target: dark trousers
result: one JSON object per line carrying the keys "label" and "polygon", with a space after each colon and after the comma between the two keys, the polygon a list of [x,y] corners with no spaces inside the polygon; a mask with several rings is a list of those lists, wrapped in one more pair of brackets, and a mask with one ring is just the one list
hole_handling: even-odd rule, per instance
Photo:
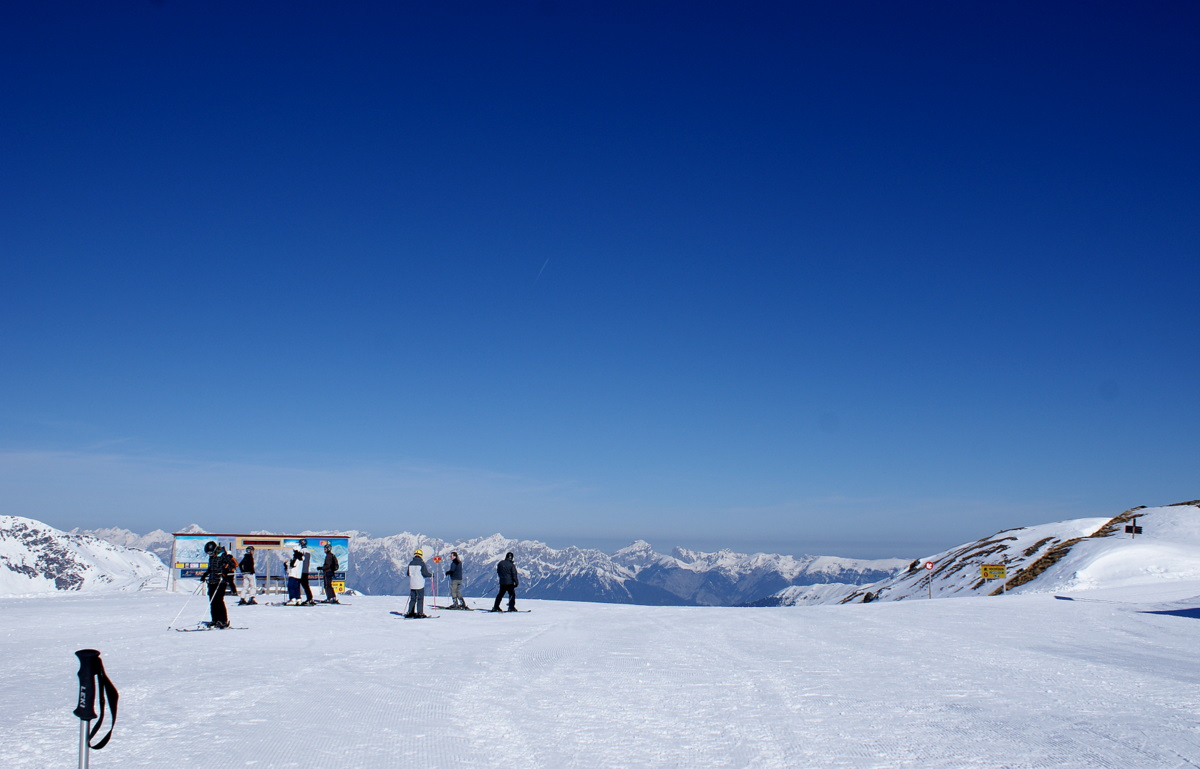
{"label": "dark trousers", "polygon": [[215,585],[211,581],[207,585],[207,590],[209,598],[210,608],[210,616],[212,623],[228,623],[228,617],[227,610],[224,600],[226,585],[224,579],[220,579]]}
{"label": "dark trousers", "polygon": [[409,615],[419,615],[424,614],[423,607],[424,595],[425,591],[423,589],[410,589],[410,597],[406,614]]}
{"label": "dark trousers", "polygon": [[308,574],[306,573],[300,577],[300,586],[303,590],[306,596],[306,601],[313,601],[313,594],[310,587]]}
{"label": "dark trousers", "polygon": [[507,593],[509,597],[508,604],[508,609],[515,609],[515,585],[504,585],[502,584],[496,597],[493,610],[499,610],[503,596]]}
{"label": "dark trousers", "polygon": [[324,572],[323,578],[324,588],[326,596],[326,600],[329,601],[335,600],[336,597],[333,585],[333,573],[329,572]]}

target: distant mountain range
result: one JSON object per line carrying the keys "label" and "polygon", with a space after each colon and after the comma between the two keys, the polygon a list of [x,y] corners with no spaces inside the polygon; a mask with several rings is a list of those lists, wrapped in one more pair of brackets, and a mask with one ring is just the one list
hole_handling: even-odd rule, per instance
{"label": "distant mountain range", "polygon": [[[657,554],[647,542],[639,541],[611,555],[598,550],[573,547],[554,549],[541,542],[505,538],[501,535],[454,542],[407,532],[380,538],[353,531],[338,534],[351,537],[348,587],[366,594],[407,594],[406,569],[415,549],[421,547],[431,568],[441,578],[445,563],[435,570],[434,555],[447,559],[453,549],[464,559],[464,593],[471,596],[494,595],[497,586],[496,565],[507,552],[513,552],[521,577],[519,595],[530,598],[658,605],[738,605],[767,597],[788,586],[834,583],[864,586],[889,576],[909,562],[903,559],[864,560],[823,556],[794,556],[769,554],[741,554],[726,550],[711,554],[675,548],[671,555]],[[86,533],[120,545],[150,552],[169,563],[173,536],[160,530],[142,536],[124,529],[98,529]],[[183,531],[202,534],[203,529],[194,524]],[[439,595],[448,592],[448,582],[440,580]],[[320,532],[299,532],[316,536]]]}
{"label": "distant mountain range", "polygon": [[[405,570],[415,548],[420,547],[438,578],[438,594],[445,595],[449,587],[433,557],[457,550],[465,560],[465,594],[491,597],[496,591],[496,564],[511,550],[522,576],[518,595],[527,598],[664,605],[777,606],[850,603],[1000,594],[1005,591],[1069,591],[1125,581],[1200,579],[1200,500],[1155,508],[1135,508],[1112,518],[1089,518],[1006,530],[924,558],[865,560],[831,557],[699,552],[676,548],[670,555],[661,555],[641,540],[612,554],[573,547],[554,549],[540,542],[507,539],[499,534],[455,543],[407,532],[377,539],[361,532],[349,532],[351,557],[348,585],[365,594],[406,594]],[[59,590],[127,590],[164,586],[174,537],[160,530],[142,536],[123,529],[63,532],[28,518],[0,515],[0,595],[18,595]],[[1003,566],[1003,578],[985,578],[982,566]],[[204,533],[192,524],[184,532]]]}

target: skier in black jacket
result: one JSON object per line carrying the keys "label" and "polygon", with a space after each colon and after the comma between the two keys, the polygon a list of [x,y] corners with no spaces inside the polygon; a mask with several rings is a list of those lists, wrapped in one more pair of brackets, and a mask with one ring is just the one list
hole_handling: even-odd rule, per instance
{"label": "skier in black jacket", "polygon": [[326,595],[325,603],[339,603],[336,597],[333,585],[333,578],[335,573],[339,568],[339,563],[337,558],[332,551],[332,546],[328,543],[324,545],[325,559],[323,565],[317,568],[323,573],[323,583]]}
{"label": "skier in black jacket", "polygon": [[254,546],[248,546],[239,564],[239,568],[242,574],[243,593],[237,605],[256,604],[255,596],[257,592],[256,569],[254,558]]}
{"label": "skier in black jacket", "polygon": [[230,627],[227,610],[224,600],[225,591],[227,582],[226,577],[233,565],[233,559],[226,550],[214,541],[209,541],[205,546],[204,550],[208,558],[208,566],[201,579],[207,584],[207,593],[209,598],[211,627],[221,629]]}
{"label": "skier in black jacket", "polygon": [[507,593],[509,597],[507,610],[513,612],[517,611],[515,604],[515,589],[519,583],[518,573],[514,561],[514,556],[513,552],[508,552],[505,557],[497,566],[500,588],[491,611],[496,612],[501,611],[500,605],[503,596]]}
{"label": "skier in black jacket", "polygon": [[305,594],[305,600],[304,605],[314,605],[315,603],[309,582],[309,576],[311,557],[311,551],[308,547],[308,540],[302,537],[299,541],[299,552],[302,554],[303,562],[299,579],[300,587]]}

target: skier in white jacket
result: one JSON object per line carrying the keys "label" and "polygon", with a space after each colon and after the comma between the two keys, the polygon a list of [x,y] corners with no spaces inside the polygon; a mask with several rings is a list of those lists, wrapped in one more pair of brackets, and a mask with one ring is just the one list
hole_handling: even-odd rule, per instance
{"label": "skier in white jacket", "polygon": [[425,580],[432,575],[423,559],[423,550],[418,548],[408,566],[410,597],[405,618],[426,618],[423,608],[425,584]]}
{"label": "skier in white jacket", "polygon": [[303,572],[303,566],[304,558],[302,553],[294,548],[292,556],[287,562],[287,585],[289,598],[286,605],[298,605],[302,604],[300,586],[300,579]]}

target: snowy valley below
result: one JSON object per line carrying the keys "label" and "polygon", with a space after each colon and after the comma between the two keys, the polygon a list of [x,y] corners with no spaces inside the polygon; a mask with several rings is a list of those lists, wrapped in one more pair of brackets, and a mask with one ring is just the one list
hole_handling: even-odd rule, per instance
{"label": "snowy valley below", "polygon": [[[79,723],[73,716],[78,648],[97,648],[122,697],[113,742],[92,756],[92,766],[155,767],[533,767],[990,768],[1105,767],[1124,769],[1200,766],[1200,677],[1194,658],[1200,643],[1200,508],[1192,503],[1002,532],[913,562],[871,585],[847,586],[826,602],[756,608],[645,605],[528,599],[518,593],[523,614],[435,611],[436,620],[403,620],[400,597],[357,595],[342,605],[229,607],[235,630],[180,633],[167,628],[194,626],[208,616],[203,596],[153,589],[58,590],[0,597],[6,687],[0,687],[0,716],[10,726],[0,744],[0,765],[28,769],[74,765]],[[979,564],[997,559],[1011,566],[1008,590],[980,578]],[[491,605],[491,589],[467,591],[475,608]],[[1134,514],[1145,533],[1132,538],[1122,529]],[[837,591],[832,584],[791,589]]]}

